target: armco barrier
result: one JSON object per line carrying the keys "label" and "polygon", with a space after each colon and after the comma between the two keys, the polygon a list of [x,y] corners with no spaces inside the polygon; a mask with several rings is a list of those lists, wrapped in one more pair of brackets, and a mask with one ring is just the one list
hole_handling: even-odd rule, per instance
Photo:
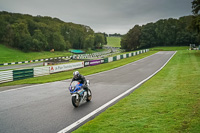
{"label": "armco barrier", "polygon": [[34,77],[42,76],[47,75],[51,74],[50,73],[49,67],[45,66],[47,67],[35,67],[34,70]]}
{"label": "armco barrier", "polygon": [[137,55],[143,53],[150,51],[147,49],[143,50],[141,50],[136,52],[125,54],[119,55],[112,57],[104,58],[104,63],[106,63],[118,60],[126,58]]}
{"label": "armco barrier", "polygon": [[123,59],[123,55],[120,55],[120,59]]}
{"label": "armco barrier", "polygon": [[117,60],[120,60],[120,55],[117,55]]}
{"label": "armco barrier", "polygon": [[8,82],[13,81],[13,70],[8,70],[10,71],[4,71],[0,72],[0,83]]}
{"label": "armco barrier", "polygon": [[123,58],[126,58],[126,54],[123,54]]}
{"label": "armco barrier", "polygon": [[108,62],[112,62],[113,61],[113,57],[109,57],[108,60]]}
{"label": "armco barrier", "polygon": [[33,69],[23,69],[21,70],[13,70],[13,81],[23,79],[29,78],[33,77],[34,73],[33,75]]}
{"label": "armco barrier", "polygon": [[46,61],[54,59],[59,59],[64,58],[62,59],[67,58],[71,58],[67,56],[65,57],[58,57],[45,59],[40,59],[27,61],[15,62],[10,63],[6,63],[0,64],[0,66],[3,65],[9,65],[20,64],[29,63],[41,61]]}
{"label": "armco barrier", "polygon": [[108,63],[108,58],[105,58],[104,61],[104,63]]}
{"label": "armco barrier", "polygon": [[117,56],[114,56],[113,59],[113,61],[116,61],[117,60]]}

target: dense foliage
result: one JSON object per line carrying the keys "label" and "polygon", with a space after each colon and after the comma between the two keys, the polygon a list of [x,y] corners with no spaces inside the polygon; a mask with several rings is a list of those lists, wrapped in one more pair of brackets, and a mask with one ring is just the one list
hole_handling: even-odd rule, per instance
{"label": "dense foliage", "polygon": [[66,50],[70,48],[79,49],[86,49],[98,47],[106,43],[106,38],[104,34],[100,33],[96,33],[88,26],[64,22],[56,18],[37,16],[26,15],[14,13],[9,13],[4,11],[0,13],[0,43],[4,44],[8,46],[14,47],[24,51],[41,51],[54,49],[58,51]]}
{"label": "dense foliage", "polygon": [[195,14],[199,14],[198,13],[200,9],[200,0],[193,0],[192,5],[192,10],[193,8],[192,12]]}
{"label": "dense foliage", "polygon": [[[199,40],[199,36],[197,31],[195,29],[197,28],[191,28],[194,21],[194,16],[185,16],[178,19],[168,18],[170,19],[162,19],[154,23],[150,23],[141,26],[137,25],[134,28],[130,29],[128,33],[122,37],[121,45],[122,47],[123,48],[127,50],[131,50],[144,47],[165,46],[189,46],[189,44],[194,43],[198,44]],[[199,18],[197,19],[200,20],[200,16],[195,16]]]}

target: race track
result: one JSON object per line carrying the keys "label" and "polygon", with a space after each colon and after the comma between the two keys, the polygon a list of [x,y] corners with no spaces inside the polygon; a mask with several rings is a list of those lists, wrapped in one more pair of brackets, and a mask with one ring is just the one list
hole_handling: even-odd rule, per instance
{"label": "race track", "polygon": [[111,100],[139,83],[154,73],[158,70],[174,55],[175,51],[162,51],[143,59],[129,64],[119,68],[104,72],[92,75],[86,76],[86,79],[89,79],[91,83],[90,88],[93,94],[92,101],[88,103],[84,104],[77,108],[74,108],[71,102],[71,95],[69,94],[68,87],[71,80],[67,80],[55,82],[24,87],[0,92],[0,133],[26,133],[30,132],[37,133],[55,133],[60,131],[73,123],[77,121],[98,108]]}

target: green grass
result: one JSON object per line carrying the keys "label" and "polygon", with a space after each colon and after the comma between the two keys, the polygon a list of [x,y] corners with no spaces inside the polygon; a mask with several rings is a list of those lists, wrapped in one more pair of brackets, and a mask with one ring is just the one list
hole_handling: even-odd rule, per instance
{"label": "green grass", "polygon": [[38,59],[42,59],[54,57],[69,56],[72,54],[70,53],[65,51],[63,52],[57,51],[53,52],[53,53],[48,51],[38,52],[30,52],[26,53],[16,49],[6,47],[5,45],[0,45],[0,64],[2,63],[6,63],[22,61],[28,61]]}
{"label": "green grass", "polygon": [[[26,53],[16,49],[10,48],[0,44],[0,64],[5,63],[18,62],[23,61],[27,61],[39,59],[43,59],[56,57],[71,56],[71,53],[67,51],[59,51],[51,52],[47,51],[37,52],[30,52]],[[105,50],[90,50],[86,52],[92,54],[90,53],[101,52]]]}
{"label": "green grass", "polygon": [[[151,55],[157,52],[158,51],[153,51],[149,52],[138,55],[128,58],[116,61],[109,63],[102,64],[95,66],[86,67],[84,68],[78,69],[81,74],[85,75],[89,75],[91,74],[100,72],[112,69],[132,62],[143,58]],[[74,70],[69,71],[63,72],[62,72],[49,75],[45,76],[38,77],[21,80],[10,82],[0,84],[0,87],[5,86],[17,85],[24,84],[34,84],[50,82],[63,80],[67,79],[71,79],[73,75],[72,74]]]}
{"label": "green grass", "polygon": [[162,46],[164,47],[156,47],[150,48],[150,50],[159,51],[170,51],[183,50],[188,50],[189,48],[189,46],[176,46],[166,47]]}
{"label": "green grass", "polygon": [[113,47],[121,47],[120,43],[121,39],[120,37],[107,37],[107,45]]}
{"label": "green grass", "polygon": [[128,96],[121,100],[116,104],[109,108],[94,119],[90,121],[78,129],[73,133],[81,133],[85,132],[90,133],[113,133],[118,132],[127,133],[131,132],[134,133],[158,132],[165,133],[176,133],[180,132],[191,133],[200,133],[200,51],[179,50],[176,54],[166,66],[157,74]]}

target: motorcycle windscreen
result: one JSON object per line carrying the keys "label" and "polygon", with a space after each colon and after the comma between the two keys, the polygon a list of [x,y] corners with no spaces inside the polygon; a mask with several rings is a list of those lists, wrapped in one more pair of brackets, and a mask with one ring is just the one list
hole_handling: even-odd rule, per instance
{"label": "motorcycle windscreen", "polygon": [[71,83],[71,87],[75,87],[77,84],[81,84],[77,81],[74,81]]}

